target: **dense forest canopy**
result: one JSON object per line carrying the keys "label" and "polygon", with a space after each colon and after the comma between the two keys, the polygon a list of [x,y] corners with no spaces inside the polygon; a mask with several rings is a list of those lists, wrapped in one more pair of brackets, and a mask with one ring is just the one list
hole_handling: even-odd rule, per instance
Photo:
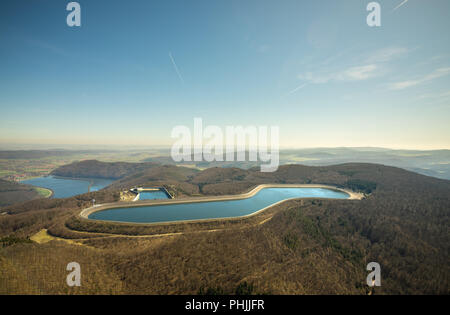
{"label": "dense forest canopy", "polygon": [[86,161],[76,162],[59,167],[51,172],[50,174],[64,177],[87,178],[99,178],[116,179],[128,176],[139,171],[151,168],[157,166],[158,164],[149,162],[143,163],[112,162],[108,163],[95,160],[84,160]]}
{"label": "dense forest canopy", "polygon": [[39,193],[31,186],[9,181],[4,180],[0,179],[0,207],[8,206],[15,203],[27,201],[39,198]]}

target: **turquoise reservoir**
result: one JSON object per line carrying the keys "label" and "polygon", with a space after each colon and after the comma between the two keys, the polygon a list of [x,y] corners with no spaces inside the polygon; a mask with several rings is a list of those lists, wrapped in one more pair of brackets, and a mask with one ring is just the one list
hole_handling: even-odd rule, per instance
{"label": "turquoise reservoir", "polygon": [[156,191],[143,191],[139,193],[139,200],[152,200],[169,199],[169,197],[164,191],[158,190]]}
{"label": "turquoise reservoir", "polygon": [[22,183],[44,188],[51,189],[53,192],[52,198],[65,198],[85,193],[87,193],[91,184],[90,191],[97,191],[111,184],[114,180],[94,178],[84,179],[76,179],[57,177],[52,176],[43,177],[35,178],[28,180],[20,181]]}
{"label": "turquoise reservoir", "polygon": [[234,200],[205,202],[161,205],[109,209],[91,213],[88,217],[90,219],[134,223],[154,223],[178,221],[238,217],[249,215],[276,203],[283,200],[295,198],[318,198],[341,199],[348,199],[349,195],[344,192],[321,188],[264,188],[250,198]]}

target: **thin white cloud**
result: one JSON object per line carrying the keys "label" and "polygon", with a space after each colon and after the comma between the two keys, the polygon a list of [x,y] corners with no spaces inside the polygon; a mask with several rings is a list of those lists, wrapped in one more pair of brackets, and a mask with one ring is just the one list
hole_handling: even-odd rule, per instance
{"label": "thin white cloud", "polygon": [[318,84],[322,84],[327,83],[331,81],[359,81],[368,79],[373,77],[376,75],[377,65],[373,64],[367,65],[352,67],[342,70],[333,72],[326,72],[318,73],[308,72],[304,74],[299,75],[299,79],[306,81],[310,83]]}
{"label": "thin white cloud", "polygon": [[369,65],[354,67],[348,69],[344,71],[338,75],[337,79],[341,81],[357,81],[369,79],[375,75],[374,71],[378,68],[375,64],[369,64]]}
{"label": "thin white cloud", "polygon": [[182,83],[183,84],[184,84],[184,80],[182,76],[174,59],[171,53],[172,52],[169,52],[169,56],[176,72],[179,78]]}
{"label": "thin white cloud", "polygon": [[318,84],[322,84],[327,83],[332,80],[333,76],[333,74],[327,73],[321,73],[307,72],[303,74],[301,74],[297,77],[301,80],[308,81],[309,83]]}
{"label": "thin white cloud", "polygon": [[315,69],[312,71],[306,71],[298,75],[298,79],[302,80],[304,83],[286,95],[289,95],[304,87],[305,83],[314,84],[325,84],[331,82],[354,82],[367,80],[385,75],[389,68],[384,65],[405,55],[411,51],[409,48],[397,46],[390,46],[371,52],[362,55],[355,60],[347,60],[346,64],[352,63],[352,65],[347,67],[343,66],[335,67],[328,65],[330,62],[341,58],[343,54],[342,52],[328,58],[324,61],[316,65]]}
{"label": "thin white cloud", "polygon": [[[367,54],[358,60],[359,65],[330,71],[328,66],[325,66],[323,62],[319,67],[319,71],[306,72],[298,76],[299,78],[308,82],[318,84],[327,83],[331,81],[357,81],[366,80],[376,76],[384,75],[386,67],[382,64],[388,63],[405,55],[412,51],[412,49],[399,46],[392,46],[390,47],[386,47]],[[325,64],[332,58],[333,57],[326,59]],[[340,54],[335,55],[339,56]]]}
{"label": "thin white cloud", "polygon": [[396,10],[408,2],[410,0],[405,0],[403,1],[392,10],[392,12],[396,11]]}
{"label": "thin white cloud", "polygon": [[450,74],[450,67],[445,67],[443,68],[439,68],[428,74],[420,78],[412,80],[409,80],[391,83],[389,87],[389,89],[394,90],[399,90],[407,88],[428,82],[435,79],[446,76]]}
{"label": "thin white cloud", "polygon": [[437,99],[450,98],[450,90],[445,91],[440,93],[435,93],[423,94],[418,97],[421,99]]}
{"label": "thin white cloud", "polygon": [[408,81],[403,81],[394,83],[390,85],[390,89],[393,90],[399,90],[403,89],[420,84],[422,82],[418,80],[410,80]]}
{"label": "thin white cloud", "polygon": [[376,51],[368,56],[366,60],[367,63],[377,63],[388,62],[394,59],[404,55],[410,52],[411,50],[407,48],[403,47],[388,47]]}

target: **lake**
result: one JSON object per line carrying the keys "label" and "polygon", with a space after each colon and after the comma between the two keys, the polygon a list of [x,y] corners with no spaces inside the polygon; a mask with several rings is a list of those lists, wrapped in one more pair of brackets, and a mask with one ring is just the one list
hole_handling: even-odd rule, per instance
{"label": "lake", "polygon": [[155,223],[190,220],[211,219],[238,217],[249,215],[276,203],[283,200],[295,198],[319,198],[342,199],[348,199],[349,195],[344,192],[323,188],[264,188],[250,198],[235,200],[217,201],[193,203],[175,204],[148,206],[120,208],[109,209],[91,213],[88,217],[89,219],[124,222],[135,223]]}
{"label": "lake", "polygon": [[42,177],[21,181],[22,183],[44,188],[51,189],[53,192],[52,198],[65,198],[89,192],[89,187],[91,184],[90,191],[97,191],[111,184],[114,181],[110,179],[88,178],[90,179],[76,179],[59,177],[49,176]]}

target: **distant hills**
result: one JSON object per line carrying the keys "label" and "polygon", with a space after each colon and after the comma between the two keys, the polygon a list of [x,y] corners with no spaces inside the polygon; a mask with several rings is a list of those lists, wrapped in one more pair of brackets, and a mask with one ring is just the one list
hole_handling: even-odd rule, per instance
{"label": "distant hills", "polygon": [[[450,150],[397,150],[381,148],[350,148],[345,147],[341,148],[280,149],[280,164],[298,164],[316,166],[336,165],[346,163],[372,163],[398,167],[422,174],[439,178],[450,179]],[[203,169],[214,167],[238,168],[247,169],[260,165],[259,162],[244,161],[218,162],[187,162],[175,163],[170,156],[170,150],[166,148],[150,148],[146,150],[65,150],[61,149],[43,150],[0,150],[0,160],[25,160],[46,159],[53,160],[64,158],[68,162],[89,159],[105,160],[116,162],[120,161],[145,163],[149,162],[161,164],[188,166]],[[123,176],[121,173],[113,176]],[[8,172],[8,168],[4,169],[0,169]]]}
{"label": "distant hills", "polygon": [[66,177],[81,178],[94,178],[117,179],[160,165],[159,164],[150,162],[144,163],[111,162],[102,162],[95,160],[86,160],[79,162],[74,162],[70,164],[59,167],[51,172],[51,175]]}
{"label": "distant hills", "polygon": [[[346,163],[371,163],[399,167],[421,174],[446,179],[450,179],[450,150],[431,150],[427,151],[417,150],[397,150],[381,148],[369,148],[321,148],[280,150],[280,164],[298,164],[314,166],[319,166],[334,165]],[[183,165],[194,165],[199,168],[222,167],[235,167],[247,169],[252,167],[259,166],[260,162],[250,162],[246,161],[242,162],[204,162],[182,162]],[[155,162],[165,164],[177,164],[168,156],[159,156],[145,159],[144,161]]]}
{"label": "distant hills", "polygon": [[[92,151],[84,151],[62,150],[0,150],[0,159],[37,159],[49,157],[60,157],[86,153],[90,153]],[[102,151],[97,151],[100,152]]]}
{"label": "distant hills", "polygon": [[332,165],[351,162],[366,163],[374,163],[398,167],[413,171],[422,174],[439,178],[450,179],[450,150],[431,150],[427,151],[415,150],[397,150],[377,148],[326,148],[322,149],[287,150],[282,152],[280,157],[281,163],[299,163],[307,165]]}

